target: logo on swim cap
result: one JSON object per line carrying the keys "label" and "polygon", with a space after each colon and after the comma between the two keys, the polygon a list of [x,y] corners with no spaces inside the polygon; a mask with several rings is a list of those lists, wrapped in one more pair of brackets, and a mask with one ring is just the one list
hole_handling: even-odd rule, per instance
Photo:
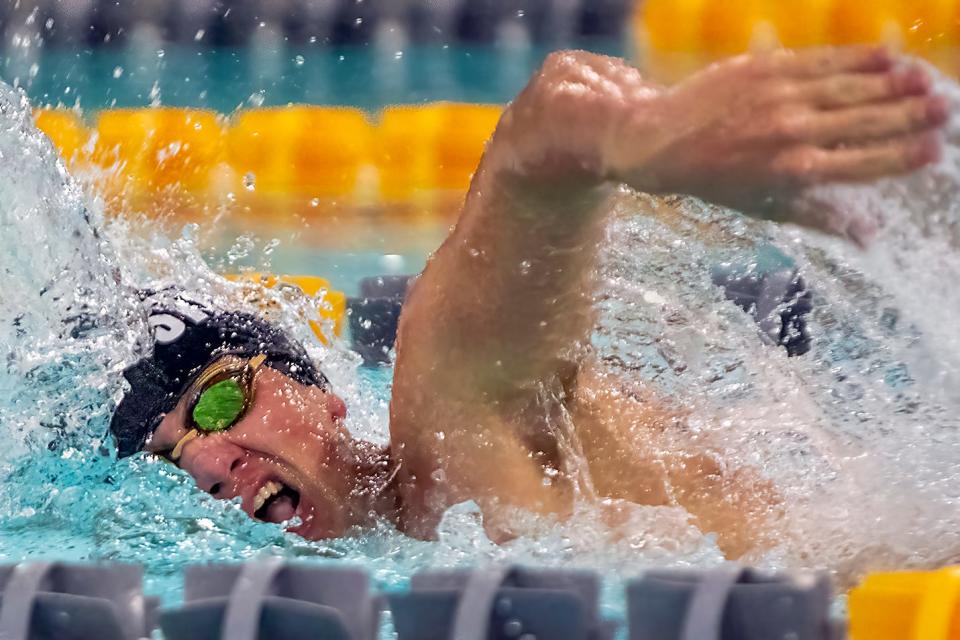
{"label": "logo on swim cap", "polygon": [[304,348],[281,329],[253,315],[236,311],[217,311],[214,305],[208,305],[183,297],[174,288],[156,292],[140,291],[141,300],[146,304],[147,322],[155,340],[139,361],[123,372],[131,388],[118,405],[111,421],[111,430],[116,438],[119,457],[130,455],[141,449],[164,415],[173,409],[181,396],[202,369],[220,355],[228,353],[242,357],[266,356],[265,364],[303,384],[325,386],[329,383],[310,359]]}
{"label": "logo on swim cap", "polygon": [[[147,321],[152,330],[156,343],[160,345],[168,345],[180,339],[187,329],[184,318],[188,319],[195,324],[199,324],[211,316],[210,312],[200,304],[186,299],[168,290],[163,290],[146,297],[144,301],[153,310],[159,310],[159,313],[153,313],[148,317]],[[179,316],[171,313],[176,312]]]}

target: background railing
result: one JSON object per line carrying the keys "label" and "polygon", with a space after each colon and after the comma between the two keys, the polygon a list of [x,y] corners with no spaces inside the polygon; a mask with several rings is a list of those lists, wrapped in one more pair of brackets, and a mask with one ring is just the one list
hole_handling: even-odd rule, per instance
{"label": "background railing", "polygon": [[631,0],[125,0],[26,0],[16,3],[11,0],[0,6],[0,21],[8,46],[19,33],[20,38],[41,38],[52,46],[113,46],[144,37],[170,42],[222,46],[244,46],[267,34],[291,43],[363,44],[382,39],[402,39],[408,42],[489,42],[520,37],[536,42],[559,44],[583,36],[613,36],[621,34],[634,4]]}

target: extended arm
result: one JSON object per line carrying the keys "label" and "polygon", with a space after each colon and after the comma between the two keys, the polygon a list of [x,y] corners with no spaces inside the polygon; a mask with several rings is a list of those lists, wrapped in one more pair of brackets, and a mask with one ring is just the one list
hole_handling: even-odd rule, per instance
{"label": "extended arm", "polygon": [[592,326],[590,281],[596,261],[610,189],[621,182],[650,193],[687,193],[758,215],[789,220],[866,242],[874,230],[873,222],[853,212],[805,209],[797,196],[805,186],[821,182],[862,180],[911,171],[939,157],[941,128],[947,116],[944,100],[929,95],[929,80],[919,69],[894,69],[894,61],[885,51],[867,48],[839,48],[734,59],[718,65],[669,90],[646,83],[637,70],[619,60],[578,52],[554,54],[504,114],[477,173],[455,230],[431,260],[408,299],[400,325],[391,428],[406,473],[421,483],[436,459],[457,459],[456,473],[466,488],[458,497],[473,495],[478,487],[526,506],[554,511],[559,489],[519,486],[515,481],[496,488],[488,470],[509,459],[536,479],[543,461],[522,452],[536,452],[527,435],[508,426],[543,393],[562,395],[572,384]]}

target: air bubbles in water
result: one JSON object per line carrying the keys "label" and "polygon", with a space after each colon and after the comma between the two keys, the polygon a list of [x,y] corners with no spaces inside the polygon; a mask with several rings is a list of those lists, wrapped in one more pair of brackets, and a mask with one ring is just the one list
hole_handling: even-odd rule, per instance
{"label": "air bubbles in water", "polygon": [[246,190],[251,192],[255,190],[256,186],[256,175],[252,172],[247,172],[243,177],[243,185]]}

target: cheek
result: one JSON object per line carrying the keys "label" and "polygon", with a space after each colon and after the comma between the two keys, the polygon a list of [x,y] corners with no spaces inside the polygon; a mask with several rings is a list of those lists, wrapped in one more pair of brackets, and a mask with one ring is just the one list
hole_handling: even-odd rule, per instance
{"label": "cheek", "polygon": [[282,439],[287,446],[299,445],[312,448],[316,445],[328,445],[332,435],[329,431],[323,417],[322,404],[318,404],[316,400],[296,390],[277,390],[259,399],[249,417],[259,427]]}

